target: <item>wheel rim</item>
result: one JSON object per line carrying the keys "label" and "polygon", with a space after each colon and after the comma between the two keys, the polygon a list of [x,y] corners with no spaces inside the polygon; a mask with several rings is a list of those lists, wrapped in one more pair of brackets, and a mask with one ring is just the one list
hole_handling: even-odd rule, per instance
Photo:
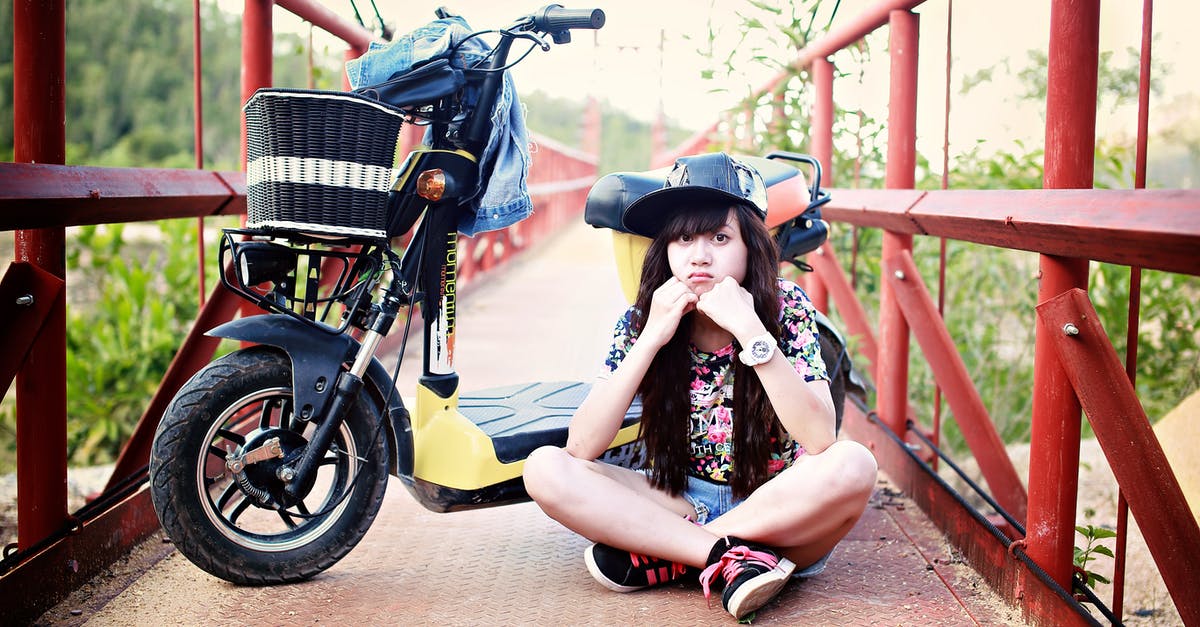
{"label": "wheel rim", "polygon": [[349,495],[327,513],[316,518],[303,518],[287,513],[294,512],[309,515],[322,511],[341,496],[362,466],[355,442],[347,424],[343,422],[331,448],[319,464],[314,485],[304,499],[284,512],[257,507],[242,491],[225,467],[226,447],[238,452],[243,444],[253,440],[268,430],[290,429],[307,436],[316,426],[301,422],[293,430],[292,393],[290,388],[278,387],[258,390],[231,404],[212,424],[203,441],[208,445],[197,454],[195,480],[203,511],[217,531],[234,543],[253,550],[271,552],[287,551],[310,543],[334,525],[351,500]]}

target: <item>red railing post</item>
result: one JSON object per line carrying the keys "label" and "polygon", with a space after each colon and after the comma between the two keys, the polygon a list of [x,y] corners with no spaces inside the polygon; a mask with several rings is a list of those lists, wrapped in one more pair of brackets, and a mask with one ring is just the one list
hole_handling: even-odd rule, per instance
{"label": "red railing post", "polygon": [[[913,189],[915,182],[915,154],[917,79],[917,62],[919,19],[916,14],[903,10],[895,10],[890,12],[890,39],[891,71],[888,125],[888,160],[884,185],[889,189]],[[890,281],[881,281],[879,324],[879,351],[875,374],[878,390],[878,408],[882,419],[895,433],[904,433],[908,406],[908,389],[909,331]],[[882,258],[888,259],[912,250],[912,234],[884,230],[882,245]]]}
{"label": "red railing post", "polygon": [[[243,104],[249,99],[257,89],[273,86],[273,29],[272,12],[275,0],[245,0],[242,24],[242,70],[241,83]],[[245,117],[240,115],[241,170],[247,172],[248,138]],[[249,316],[262,312],[248,302],[240,303],[241,316]],[[242,222],[244,227],[247,217],[243,215]]]}
{"label": "red railing post", "polygon": [[[810,128],[811,147],[812,155],[822,164],[823,174],[822,187],[832,187],[834,179],[833,154],[832,144],[834,111],[833,96],[833,64],[825,57],[820,57],[813,60],[810,72],[815,92],[815,101],[813,107]],[[823,312],[829,312],[829,301],[828,289],[816,272],[806,275],[805,287],[808,294],[817,309]]]}
{"label": "red railing post", "polygon": [[[66,315],[64,294],[60,291],[16,378],[18,517],[18,547],[24,550],[63,527],[66,521],[67,440],[66,421]],[[65,1],[18,0],[14,1],[13,88],[14,162],[63,164],[65,160]],[[65,281],[65,227],[16,231],[15,236],[15,260],[27,262]]]}
{"label": "red railing post", "polygon": [[825,57],[815,58],[810,69],[815,94],[810,131],[811,147],[812,155],[820,161],[823,168],[823,187],[830,187],[834,186],[833,149],[833,132],[834,110],[833,91],[834,65]]}
{"label": "red railing post", "polygon": [[[1030,456],[1028,527],[1028,554],[1059,584],[1070,591],[1071,587],[1081,425],[1081,406],[1055,353],[1051,336],[1063,330],[1047,328],[1039,317],[1035,327],[1034,380]],[[1100,3],[1061,0],[1052,3],[1049,41],[1044,188],[1091,188],[1093,184]],[[1038,302],[1044,302],[1074,288],[1088,288],[1088,259],[1042,255]]]}
{"label": "red railing post", "polygon": [[[241,81],[243,102],[249,99],[257,89],[271,86],[273,82],[272,74],[273,60],[273,34],[272,11],[274,4],[273,0],[245,0],[242,28],[242,72]],[[243,115],[241,123],[241,161],[244,171],[247,153],[245,120]]]}
{"label": "red railing post", "polygon": [[581,126],[582,138],[582,144],[581,149],[585,152],[598,158],[601,150],[602,140],[603,114],[598,99],[589,94],[586,102],[584,115]]}

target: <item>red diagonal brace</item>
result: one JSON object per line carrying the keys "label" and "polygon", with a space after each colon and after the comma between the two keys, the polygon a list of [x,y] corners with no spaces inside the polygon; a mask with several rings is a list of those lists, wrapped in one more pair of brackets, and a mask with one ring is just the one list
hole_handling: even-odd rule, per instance
{"label": "red diagonal brace", "polygon": [[864,309],[856,296],[829,243],[825,243],[806,259],[827,287],[836,307],[847,326],[848,335],[859,337],[859,351],[873,367],[866,369],[869,373],[877,362],[877,342],[869,323]]}
{"label": "red diagonal brace", "polygon": [[919,344],[966,440],[997,502],[1018,520],[1026,519],[1027,495],[1023,485],[947,329],[919,274],[909,250],[903,252],[884,261],[884,278],[891,283],[902,312]]}
{"label": "red diagonal brace", "polygon": [[64,288],[64,281],[30,263],[17,261],[11,264],[0,281],[0,331],[3,335],[4,351],[0,352],[0,398],[4,397],[41,329],[55,299],[59,298]]}
{"label": "red diagonal brace", "polygon": [[[207,331],[219,324],[234,319],[241,302],[237,296],[218,283],[198,315],[182,346],[176,354],[148,406],[122,450],[115,464],[107,489],[136,474],[148,463],[154,434],[161,418],[171,400],[188,379],[206,365],[210,360],[222,339],[205,335]],[[231,272],[228,264],[224,271]]]}
{"label": "red diagonal brace", "polygon": [[1200,625],[1200,595],[1195,594],[1200,581],[1200,531],[1175,476],[1119,359],[1085,291],[1073,288],[1036,306],[1039,317],[1051,334],[1054,348],[1128,503],[1184,623]]}

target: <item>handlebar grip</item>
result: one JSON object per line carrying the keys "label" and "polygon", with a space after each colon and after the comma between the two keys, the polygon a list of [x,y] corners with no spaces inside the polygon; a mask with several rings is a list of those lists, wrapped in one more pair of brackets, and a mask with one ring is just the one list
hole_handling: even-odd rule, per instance
{"label": "handlebar grip", "polygon": [[553,33],[573,29],[601,29],[605,23],[605,13],[600,9],[566,9],[557,4],[550,4],[534,14],[534,29],[541,32]]}

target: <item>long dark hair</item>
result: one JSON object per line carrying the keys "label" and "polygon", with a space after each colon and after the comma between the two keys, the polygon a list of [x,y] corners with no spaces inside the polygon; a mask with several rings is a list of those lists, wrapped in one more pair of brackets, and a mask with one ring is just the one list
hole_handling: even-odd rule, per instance
{"label": "long dark hair", "polygon": [[[726,224],[730,210],[734,209],[742,238],[748,249],[746,272],[742,285],[753,297],[755,310],[768,332],[778,339],[780,335],[778,284],[778,248],[761,218],[750,206],[715,203],[680,212],[670,220],[652,242],[645,256],[633,320],[633,330],[638,333],[644,328],[654,291],[672,276],[667,254],[667,245],[681,236],[711,233]],[[649,477],[654,485],[673,494],[681,493],[686,484],[686,467],[689,457],[690,384],[692,377],[692,365],[689,347],[695,311],[683,316],[673,338],[657,353],[639,387],[643,408],[640,430],[650,462]],[[734,399],[733,468],[729,479],[734,496],[745,497],[768,479],[772,439],[781,439],[783,430],[756,374],[734,357],[733,361]]]}

